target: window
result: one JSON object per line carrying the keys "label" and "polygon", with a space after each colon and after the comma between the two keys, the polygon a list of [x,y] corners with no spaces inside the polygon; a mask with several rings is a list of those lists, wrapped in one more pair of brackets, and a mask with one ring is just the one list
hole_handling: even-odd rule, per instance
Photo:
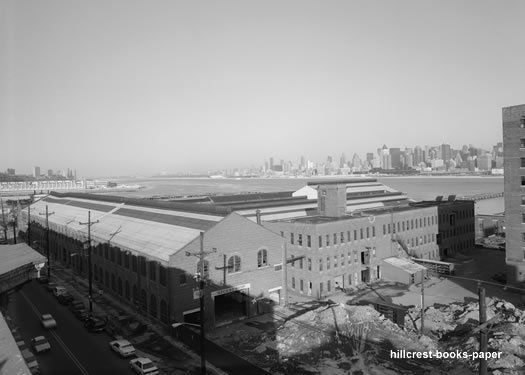
{"label": "window", "polygon": [[179,276],[179,284],[181,285],[185,285],[187,281],[186,274],[187,273],[181,273]]}
{"label": "window", "polygon": [[354,238],[353,238],[355,242],[358,238],[357,233],[357,230],[354,230]]}
{"label": "window", "polygon": [[231,256],[228,260],[228,273],[231,273],[240,272],[241,268],[241,260],[239,256],[237,255],[233,255],[235,256]]}
{"label": "window", "polygon": [[291,281],[292,287],[292,289],[295,289],[295,277],[292,277]]}
{"label": "window", "polygon": [[300,292],[303,292],[304,288],[304,284],[303,279],[300,279]]}
{"label": "window", "polygon": [[167,272],[165,267],[161,266],[159,268],[159,278],[160,284],[166,286],[167,284]]}
{"label": "window", "polygon": [[311,236],[309,235],[307,235],[307,247],[310,248],[311,246]]}
{"label": "window", "polygon": [[123,256],[124,258],[124,267],[127,269],[129,269],[129,255],[126,253],[125,252]]}
{"label": "window", "polygon": [[344,266],[345,264],[345,258],[344,254],[342,254],[340,255],[341,261],[341,266]]}
{"label": "window", "polygon": [[400,232],[400,222],[397,222],[397,232]]}
{"label": "window", "polygon": [[520,128],[525,128],[525,116],[522,116],[520,120]]}
{"label": "window", "polygon": [[322,246],[322,236],[319,236],[318,239],[319,244],[319,248],[323,247]]}
{"label": "window", "polygon": [[116,251],[117,253],[117,263],[120,267],[122,264],[122,253],[121,251],[117,249]]}
{"label": "window", "polygon": [[328,235],[326,235],[326,246],[329,246],[330,244],[330,236]]}
{"label": "window", "polygon": [[280,233],[281,237],[284,237],[284,233],[282,230]]}
{"label": "window", "polygon": [[411,219],[410,224],[411,229],[414,229],[414,221],[415,220]]}
{"label": "window", "polygon": [[115,250],[114,248],[110,248],[110,258],[111,262],[115,262]]}
{"label": "window", "polygon": [[367,239],[370,238],[369,227],[366,227],[366,237]]}
{"label": "window", "polygon": [[140,273],[142,276],[146,276],[146,259],[143,257],[139,257]]}
{"label": "window", "polygon": [[351,240],[351,232],[349,229],[347,232],[347,242],[350,242]]}
{"label": "window", "polygon": [[520,158],[521,162],[521,168],[524,168],[525,166],[525,158]]}
{"label": "window", "polygon": [[301,246],[303,245],[302,236],[302,234],[298,234],[298,245]]}
{"label": "window", "polygon": [[520,141],[520,148],[525,148],[525,138],[521,138]]}
{"label": "window", "polygon": [[335,232],[333,235],[333,242],[335,246],[337,243],[337,235]]}
{"label": "window", "polygon": [[388,224],[388,232],[390,235],[391,231],[391,226],[392,225]]}
{"label": "window", "polygon": [[202,264],[200,260],[197,263],[196,273],[200,275],[204,278],[207,279],[209,276],[209,263],[207,260],[203,260],[202,262]]}
{"label": "window", "polygon": [[311,271],[312,269],[312,260],[313,259],[309,258],[308,257],[307,262],[308,271]]}
{"label": "window", "polygon": [[525,213],[522,213],[522,223],[525,223]]}
{"label": "window", "polygon": [[375,230],[375,226],[373,226],[372,229],[372,237],[375,237],[376,235]]}
{"label": "window", "polygon": [[405,231],[405,223],[403,220],[402,225],[402,231]]}
{"label": "window", "polygon": [[386,226],[387,225],[383,224],[383,235],[386,235]]}
{"label": "window", "polygon": [[303,269],[303,259],[302,257],[299,261],[299,265],[300,269]]}
{"label": "window", "polygon": [[330,269],[330,257],[327,257],[327,261],[326,268],[327,270]]}
{"label": "window", "polygon": [[262,267],[266,267],[268,264],[268,251],[265,250],[267,249],[262,249],[257,252],[257,267],[261,268]]}
{"label": "window", "polygon": [[323,292],[323,282],[320,282],[319,287],[319,291],[321,295]]}
{"label": "window", "polygon": [[294,244],[294,233],[291,233],[290,238],[291,245],[292,244]]}
{"label": "window", "polygon": [[337,267],[338,267],[338,256],[336,255],[334,255],[334,268]]}
{"label": "window", "polygon": [[344,242],[344,232],[340,232],[340,243],[343,244]]}
{"label": "window", "polygon": [[522,235],[522,242],[525,242],[525,233],[520,234]]}
{"label": "window", "polygon": [[360,228],[360,239],[362,240],[364,237],[363,232],[363,228]]}
{"label": "window", "polygon": [[149,262],[149,277],[152,281],[156,281],[156,263],[154,262]]}
{"label": "window", "polygon": [[327,283],[327,291],[330,292],[331,290],[331,280],[328,280]]}
{"label": "window", "polygon": [[323,271],[323,260],[321,257],[319,260],[319,271]]}
{"label": "window", "polygon": [[525,195],[523,196],[521,196],[521,205],[525,205]]}

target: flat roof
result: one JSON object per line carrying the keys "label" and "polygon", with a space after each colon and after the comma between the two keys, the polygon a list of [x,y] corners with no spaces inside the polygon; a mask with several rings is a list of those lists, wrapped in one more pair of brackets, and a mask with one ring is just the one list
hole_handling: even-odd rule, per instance
{"label": "flat roof", "polygon": [[382,261],[402,270],[410,274],[413,274],[422,271],[426,270],[426,267],[425,267],[410,260],[402,258],[396,257],[389,257],[391,258],[386,258],[382,259]]}
{"label": "flat roof", "polygon": [[0,313],[0,362],[2,365],[1,369],[3,374],[31,374],[22,355],[14,337],[1,312]]}
{"label": "flat roof", "polygon": [[46,262],[46,258],[23,242],[18,244],[10,245],[0,245],[0,275],[7,273],[28,264],[37,264]]}
{"label": "flat roof", "polygon": [[368,182],[377,182],[377,179],[371,178],[353,178],[351,179],[334,179],[314,180],[308,181],[307,184],[309,186],[321,185],[342,184],[350,184]]}

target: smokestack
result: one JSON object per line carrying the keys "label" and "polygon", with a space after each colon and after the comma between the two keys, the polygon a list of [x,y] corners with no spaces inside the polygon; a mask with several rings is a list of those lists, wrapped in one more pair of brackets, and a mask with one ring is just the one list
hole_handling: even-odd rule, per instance
{"label": "smokestack", "polygon": [[256,211],[256,220],[257,224],[261,225],[261,212],[258,208]]}

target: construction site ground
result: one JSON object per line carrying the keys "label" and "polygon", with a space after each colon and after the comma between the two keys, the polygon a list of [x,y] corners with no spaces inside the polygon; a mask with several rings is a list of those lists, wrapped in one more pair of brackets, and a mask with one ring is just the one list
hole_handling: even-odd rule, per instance
{"label": "construction site ground", "polygon": [[[504,252],[478,248],[475,252],[455,258],[457,278],[431,277],[424,283],[425,303],[425,331],[421,335],[421,288],[419,284],[410,286],[384,282],[368,286],[364,285],[350,293],[339,293],[324,301],[308,301],[302,296],[286,307],[275,307],[274,312],[218,328],[210,333],[210,338],[273,373],[282,374],[473,374],[478,372],[479,361],[466,359],[429,360],[390,359],[391,350],[422,351],[466,351],[471,352],[479,350],[479,333],[474,331],[479,324],[478,283],[461,278],[475,278],[493,282],[491,276],[504,270]],[[523,295],[499,285],[482,284],[486,289],[487,319],[494,318],[488,329],[489,351],[501,352],[500,359],[488,359],[489,374],[525,374],[525,313],[522,308]],[[400,327],[384,317],[371,306],[358,304],[361,299],[377,299],[404,306],[407,313],[404,327]]]}

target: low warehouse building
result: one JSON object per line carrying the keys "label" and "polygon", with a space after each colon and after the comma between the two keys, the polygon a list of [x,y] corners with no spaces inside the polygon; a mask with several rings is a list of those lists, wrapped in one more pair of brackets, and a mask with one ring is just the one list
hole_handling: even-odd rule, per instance
{"label": "low warehouse building", "polygon": [[397,257],[391,257],[381,260],[383,278],[390,281],[397,282],[409,285],[420,283],[422,279],[426,276],[426,267],[403,258]]}

